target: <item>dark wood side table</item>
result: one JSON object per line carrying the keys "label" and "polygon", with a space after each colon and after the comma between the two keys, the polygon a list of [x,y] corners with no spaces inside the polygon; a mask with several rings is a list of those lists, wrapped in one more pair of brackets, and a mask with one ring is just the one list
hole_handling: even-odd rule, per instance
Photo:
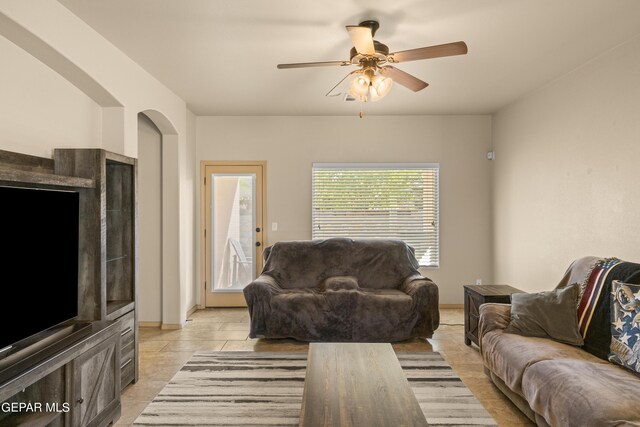
{"label": "dark wood side table", "polygon": [[478,332],[479,312],[480,305],[486,303],[510,303],[512,293],[524,292],[508,285],[464,285],[464,309],[465,331],[464,336],[465,344],[470,345],[472,341],[479,346]]}

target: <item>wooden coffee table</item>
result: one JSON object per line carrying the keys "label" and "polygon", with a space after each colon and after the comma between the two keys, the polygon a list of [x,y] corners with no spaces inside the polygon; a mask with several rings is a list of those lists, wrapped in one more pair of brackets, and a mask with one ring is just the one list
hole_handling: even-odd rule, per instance
{"label": "wooden coffee table", "polygon": [[302,407],[299,425],[304,427],[327,426],[377,427],[390,426],[394,427],[429,426],[424,415],[395,354],[390,344],[386,343],[311,343],[309,350]]}

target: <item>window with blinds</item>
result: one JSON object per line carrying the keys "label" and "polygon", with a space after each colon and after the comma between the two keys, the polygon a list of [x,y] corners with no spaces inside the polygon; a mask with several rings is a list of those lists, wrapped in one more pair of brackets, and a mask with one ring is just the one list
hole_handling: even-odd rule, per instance
{"label": "window with blinds", "polygon": [[407,163],[371,164],[314,163],[312,175],[312,239],[322,239],[336,237],[363,238],[385,238],[402,240],[414,248],[420,265],[428,267],[439,267],[439,164]]}

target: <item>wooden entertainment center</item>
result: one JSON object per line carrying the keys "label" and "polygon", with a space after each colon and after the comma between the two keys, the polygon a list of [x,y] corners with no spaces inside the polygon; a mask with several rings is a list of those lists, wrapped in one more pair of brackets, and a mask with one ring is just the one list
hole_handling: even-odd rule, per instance
{"label": "wooden entertainment center", "polygon": [[71,189],[79,192],[80,208],[78,274],[78,317],[60,326],[59,336],[48,345],[46,336],[22,351],[22,360],[34,360],[29,366],[0,359],[0,426],[106,426],[120,417],[120,393],[123,388],[138,379],[137,279],[137,160],[100,149],[55,149],[54,160],[0,150],[0,185],[7,186],[49,189]]}

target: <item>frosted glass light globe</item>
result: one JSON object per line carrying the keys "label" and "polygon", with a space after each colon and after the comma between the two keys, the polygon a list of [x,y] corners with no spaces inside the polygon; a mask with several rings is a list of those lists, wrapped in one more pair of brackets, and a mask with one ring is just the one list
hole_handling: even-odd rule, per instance
{"label": "frosted glass light globe", "polygon": [[375,102],[381,99],[388,94],[393,84],[393,80],[391,78],[380,75],[376,75],[371,79],[370,97],[372,102]]}
{"label": "frosted glass light globe", "polygon": [[353,96],[359,99],[366,97],[369,91],[369,87],[371,82],[369,78],[366,74],[356,74],[352,79],[350,84],[349,93]]}

